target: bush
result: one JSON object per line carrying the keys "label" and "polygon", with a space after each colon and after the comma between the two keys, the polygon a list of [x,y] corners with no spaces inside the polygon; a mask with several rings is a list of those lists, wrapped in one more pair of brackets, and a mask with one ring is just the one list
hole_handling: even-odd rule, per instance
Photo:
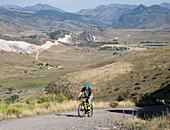
{"label": "bush", "polygon": [[18,95],[14,95],[9,98],[10,102],[14,103],[15,100],[19,98],[19,96]]}
{"label": "bush", "polygon": [[140,87],[135,87],[134,90],[140,90],[142,88]]}
{"label": "bush", "polygon": [[151,79],[157,79],[157,77],[155,76]]}
{"label": "bush", "polygon": [[142,77],[145,79],[149,77],[147,76]]}
{"label": "bush", "polygon": [[9,108],[6,110],[7,115],[12,115],[13,114],[17,115],[18,118],[20,113],[21,115],[21,111],[17,108],[13,107]]}
{"label": "bush", "polygon": [[42,96],[38,99],[38,103],[42,103],[47,102],[51,100],[49,95],[45,95],[43,96]]}
{"label": "bush", "polygon": [[115,88],[114,91],[118,91],[119,89],[120,88]]}
{"label": "bush", "polygon": [[118,98],[119,101],[124,100],[129,96],[131,92],[130,91],[132,90],[128,89],[127,91],[121,92],[119,97]]}
{"label": "bush", "polygon": [[5,104],[10,104],[10,100],[8,99],[3,100],[5,101]]}
{"label": "bush", "polygon": [[134,96],[139,95],[137,94],[139,93],[135,92],[130,95]]}
{"label": "bush", "polygon": [[68,99],[69,98],[65,97],[66,96],[62,93],[59,93],[57,96],[58,103],[59,102],[61,102]]}
{"label": "bush", "polygon": [[47,108],[47,109],[51,106],[49,102],[41,104],[42,107]]}
{"label": "bush", "polygon": [[140,83],[135,83],[135,85],[140,85]]}
{"label": "bush", "polygon": [[9,90],[7,91],[10,91],[10,94],[14,89],[15,88],[11,87],[7,89]]}
{"label": "bush", "polygon": [[70,93],[65,93],[64,96],[69,100],[73,97]]}
{"label": "bush", "polygon": [[[68,99],[63,93],[58,93],[60,94],[55,95],[57,94],[50,95],[46,95],[42,96],[38,99],[38,103],[42,103],[51,101],[55,101],[55,100],[59,102],[61,102],[65,100],[69,100]],[[70,96],[71,96],[71,95],[70,94]]]}
{"label": "bush", "polygon": [[118,106],[119,105],[118,101],[111,101],[110,104],[111,107],[114,108]]}

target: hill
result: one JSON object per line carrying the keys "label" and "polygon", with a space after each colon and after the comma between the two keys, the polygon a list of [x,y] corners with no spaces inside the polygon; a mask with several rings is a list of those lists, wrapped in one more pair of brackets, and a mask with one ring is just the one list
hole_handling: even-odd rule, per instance
{"label": "hill", "polygon": [[[1,23],[3,28],[2,33],[7,32],[14,32],[18,33],[20,32],[29,31],[30,32],[35,30],[38,31],[50,31],[62,29],[71,30],[76,30],[85,29],[95,25],[98,26],[106,26],[105,24],[99,21],[88,16],[84,16],[70,13],[63,13],[53,10],[42,10],[35,13],[24,12],[20,11],[13,11],[4,10],[0,11],[0,21]],[[12,26],[12,28],[9,28],[9,26]]]}
{"label": "hill", "polygon": [[[51,83],[45,88],[48,93],[57,93],[61,92],[66,93],[70,93],[76,98],[78,93],[82,88],[84,83],[88,82],[92,87],[94,91],[94,96],[96,100],[116,100],[122,98],[127,98],[138,99],[145,95],[149,94],[164,87],[169,87],[170,79],[169,81],[170,61],[170,49],[159,49],[157,50],[153,50],[140,52],[129,56],[122,60],[106,66],[100,68],[67,74],[68,75],[61,76]],[[167,100],[170,97],[166,97]]]}
{"label": "hill", "polygon": [[103,5],[99,6],[94,9],[85,9],[81,10],[78,12],[76,13],[84,15],[89,15],[95,18],[99,19],[104,22],[109,23],[114,20],[115,20],[120,17],[120,15],[124,14],[128,11],[137,7],[137,5],[131,5],[115,4],[112,4],[108,5]]}
{"label": "hill", "polygon": [[14,11],[30,11],[37,12],[43,10],[54,10],[62,13],[65,12],[65,11],[59,8],[54,7],[47,4],[35,4],[37,5],[22,7],[14,5],[4,5],[0,6],[1,7],[7,10]]}
{"label": "hill", "polygon": [[143,5],[141,5],[136,8],[132,10],[125,14],[121,15],[119,19],[115,22],[114,20],[112,24],[114,28],[119,28],[123,29],[126,28],[130,28],[137,29],[135,28],[146,29],[152,29],[164,27],[169,27],[170,25],[170,10],[166,8],[164,8],[158,5],[154,5],[150,7],[147,7]]}
{"label": "hill", "polygon": [[160,4],[160,6],[170,9],[170,3],[169,3],[163,2],[165,3]]}

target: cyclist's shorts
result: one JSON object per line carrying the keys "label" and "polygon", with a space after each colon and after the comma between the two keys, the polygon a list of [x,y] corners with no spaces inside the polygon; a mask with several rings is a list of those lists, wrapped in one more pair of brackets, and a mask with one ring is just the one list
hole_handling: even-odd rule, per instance
{"label": "cyclist's shorts", "polygon": [[93,97],[92,95],[89,99],[90,99],[90,102],[93,98]]}

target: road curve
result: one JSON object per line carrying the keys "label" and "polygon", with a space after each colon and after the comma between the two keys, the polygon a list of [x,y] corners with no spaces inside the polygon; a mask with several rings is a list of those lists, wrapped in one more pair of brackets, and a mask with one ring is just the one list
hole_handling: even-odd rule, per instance
{"label": "road curve", "polygon": [[123,110],[126,118],[131,118],[133,112],[137,114],[137,113],[152,112],[166,110],[166,106],[161,106],[159,107],[154,107],[136,108],[138,107],[132,108],[124,108],[104,109],[95,109],[94,112],[93,117],[87,117],[87,116],[82,118],[78,117],[77,112],[78,111],[59,112],[60,113],[47,114],[43,115],[26,117],[18,119],[9,119],[1,121],[0,122],[0,130],[95,130],[108,130],[112,129],[117,130],[121,128],[115,124],[115,120],[117,120],[123,118]]}

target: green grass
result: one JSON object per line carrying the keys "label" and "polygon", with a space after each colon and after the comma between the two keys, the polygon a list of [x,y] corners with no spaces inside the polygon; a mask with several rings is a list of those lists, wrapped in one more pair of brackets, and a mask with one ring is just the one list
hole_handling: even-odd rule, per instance
{"label": "green grass", "polygon": [[50,76],[36,78],[22,79],[10,81],[6,81],[0,82],[0,83],[2,86],[2,88],[0,88],[0,92],[5,91],[9,91],[7,90],[9,87],[13,87],[16,90],[30,89],[37,88],[42,88],[46,87],[49,83],[53,81],[58,77],[61,75],[65,75],[64,74],[73,72],[80,71],[88,69],[89,68],[67,68],[63,69],[57,70]]}

